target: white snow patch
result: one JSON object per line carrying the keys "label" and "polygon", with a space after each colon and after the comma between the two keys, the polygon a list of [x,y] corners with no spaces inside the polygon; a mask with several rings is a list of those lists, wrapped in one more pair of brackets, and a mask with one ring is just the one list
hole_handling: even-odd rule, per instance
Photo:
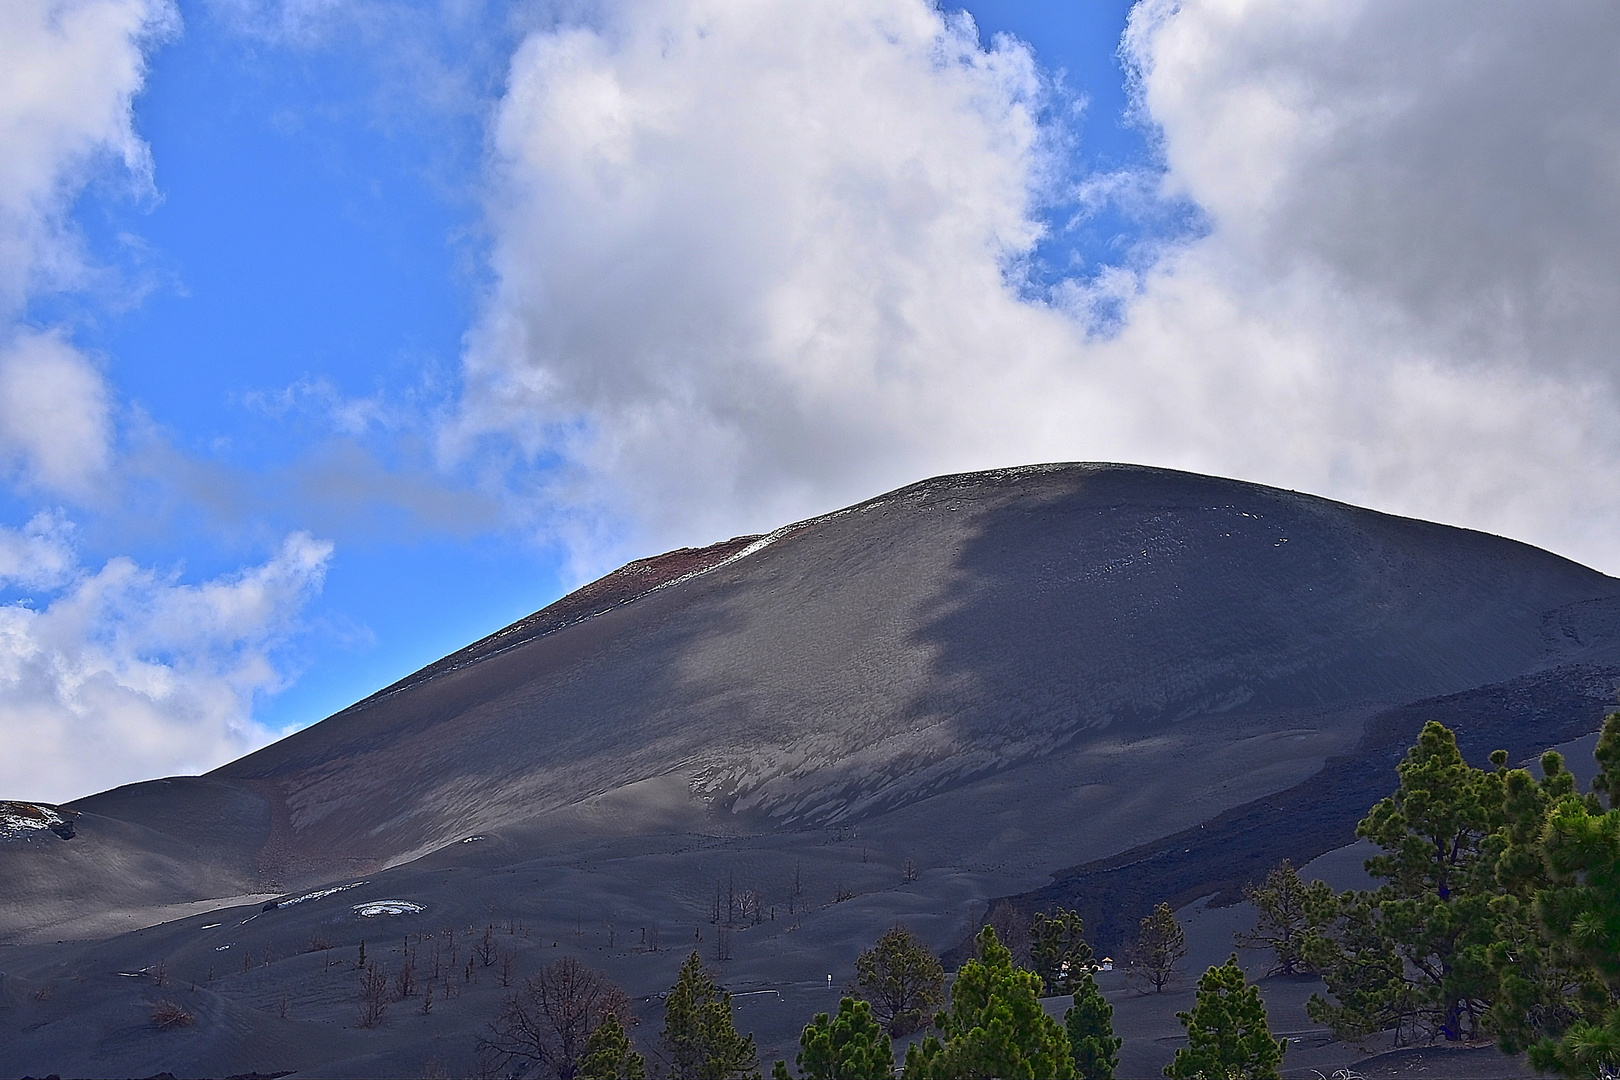
{"label": "white snow patch", "polygon": [[353,910],[360,917],[394,916],[419,913],[425,910],[423,906],[409,901],[395,899],[375,901],[353,906]]}
{"label": "white snow patch", "polygon": [[348,884],[314,891],[286,900],[277,902],[274,907],[278,909],[309,901],[320,899],[333,894],[355,888],[368,883],[363,880]]}

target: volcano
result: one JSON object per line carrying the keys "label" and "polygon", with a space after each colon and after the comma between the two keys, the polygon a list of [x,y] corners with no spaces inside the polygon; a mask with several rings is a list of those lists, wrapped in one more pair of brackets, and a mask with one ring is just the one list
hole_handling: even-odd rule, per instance
{"label": "volcano", "polygon": [[[334,1033],[337,1003],[305,945],[499,926],[528,968],[571,949],[640,996],[665,988],[693,946],[720,965],[765,1053],[792,1059],[798,1026],[832,1004],[859,951],[898,921],[945,951],[961,943],[998,897],[1015,909],[1079,906],[1101,952],[1116,951],[1153,903],[1225,903],[1284,856],[1301,863],[1352,841],[1356,819],[1393,784],[1393,764],[1427,718],[1447,721],[1475,761],[1499,745],[1519,759],[1596,730],[1620,680],[1620,581],[1523,543],[1241,482],[1132,466],[1071,463],[939,477],[770,533],[643,559],[291,736],[202,777],[169,777],[93,795],[0,830],[0,939],[8,942],[0,1071],[103,1073],[297,1071],[299,1075],[412,1075],[434,1042],[454,1071],[481,1018],[457,1004],[374,1031]],[[199,1022],[183,1033],[130,1028],[129,1009],[160,960],[168,977],[194,982]],[[90,988],[71,1012],[27,995],[78,978]]]}

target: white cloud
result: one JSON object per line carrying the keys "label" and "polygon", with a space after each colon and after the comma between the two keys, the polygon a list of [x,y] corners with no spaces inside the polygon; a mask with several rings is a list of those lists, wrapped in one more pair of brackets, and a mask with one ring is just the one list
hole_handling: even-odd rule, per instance
{"label": "white cloud", "polygon": [[44,511],[37,514],[20,530],[0,525],[0,588],[53,589],[69,580],[76,568],[77,560],[72,547],[73,529],[71,523],[59,512]]}
{"label": "white cloud", "polygon": [[[1620,265],[1614,258],[1620,228],[1620,14],[1601,5],[1357,2],[1150,3],[1137,7],[1125,45],[1140,69],[1141,104],[1163,131],[1169,189],[1195,199],[1214,223],[1209,236],[1164,264],[1146,281],[1119,347],[1144,359],[1175,415],[1195,426],[1179,448],[1188,461],[1519,536],[1618,571],[1611,538],[1620,522],[1620,441],[1610,420],[1619,403]],[[1202,399],[1204,420],[1186,402]]]}
{"label": "white cloud", "polygon": [[[194,586],[119,556],[95,571],[73,566],[71,582],[40,611],[22,604],[0,605],[0,736],[8,750],[0,760],[0,788],[8,797],[63,801],[107,786],[164,775],[203,771],[270,741],[272,734],[251,719],[254,697],[279,690],[284,681],[271,654],[296,627],[296,616],[322,583],[332,547],[303,533],[294,533],[268,562]],[[0,560],[5,560],[13,547],[35,542],[37,553],[18,559],[19,577],[62,578],[65,522],[38,518],[22,535],[0,531]]]}
{"label": "white cloud", "polygon": [[0,6],[0,212],[0,316],[14,317],[31,290],[59,287],[78,281],[84,270],[68,215],[72,200],[100,159],[120,161],[139,184],[150,184],[149,152],[133,128],[133,99],[144,83],[146,46],[178,28],[178,16],[170,0],[9,0]]}
{"label": "white cloud", "polygon": [[18,324],[31,298],[87,284],[90,271],[69,214],[73,201],[100,167],[115,161],[140,191],[152,189],[149,150],[134,131],[133,100],[144,84],[147,46],[178,29],[178,16],[170,0],[13,0],[0,6],[0,468],[19,476],[27,486],[85,498],[108,463],[111,438],[109,394],[102,375],[60,332],[31,330]]}
{"label": "white cloud", "polygon": [[[1213,227],[1133,279],[1118,273],[1098,287],[1126,298],[1123,326],[1108,340],[1087,338],[1080,317],[1020,297],[1005,274],[1039,235],[1037,194],[1057,161],[1037,120],[1042,87],[1032,56],[1014,42],[979,50],[969,27],[916,0],[826,3],[624,0],[590,23],[532,34],[518,51],[494,125],[490,211],[496,284],[467,349],[464,410],[445,438],[450,454],[490,462],[504,444],[535,470],[539,526],[573,539],[597,565],[625,552],[603,543],[627,519],[640,528],[629,548],[698,541],[825,508],[928,473],[1044,459],[1125,459],[1238,475],[1518,536],[1618,570],[1610,541],[1620,523],[1620,444],[1615,431],[1620,209],[1620,15],[1586,4],[1203,2],[1142,4],[1127,39],[1144,116],[1162,128],[1166,194],[1194,199]],[[1066,310],[1083,313],[1096,294],[1072,289]]]}
{"label": "white cloud", "polygon": [[[59,800],[152,775],[207,769],[268,741],[272,735],[252,720],[254,701],[285,682],[275,651],[297,629],[297,617],[323,580],[332,545],[295,532],[269,562],[196,585],[116,556],[97,570],[83,566],[74,547],[74,528],[61,511],[40,511],[21,529],[0,525],[0,590],[33,594],[0,609],[0,790],[11,797]],[[73,344],[66,329],[28,326],[28,304],[39,297],[85,289],[95,277],[71,217],[72,203],[97,175],[122,174],[138,192],[153,192],[151,157],[134,128],[133,101],[144,84],[147,48],[178,29],[178,14],[170,0],[11,0],[0,5],[0,473],[22,496],[61,495],[88,505],[100,502],[122,472],[114,451],[114,395],[98,365]]]}
{"label": "white cloud", "polygon": [[583,517],[628,509],[657,542],[704,531],[769,527],[789,515],[950,463],[966,466],[998,454],[1021,417],[1011,408],[1051,379],[1073,336],[1064,317],[1023,303],[1002,283],[1004,265],[1028,252],[1040,232],[1030,208],[1047,161],[1035,113],[1043,90],[1029,52],[1012,42],[981,52],[970,23],[946,19],[919,0],[738,4],[698,0],[646,0],[619,5],[603,27],[532,34],[517,53],[494,131],[497,292],[467,354],[467,406],[455,438],[509,432],[535,458],[558,454],[578,471]]}
{"label": "white cloud", "polygon": [[98,369],[58,333],[33,333],[20,331],[8,345],[0,346],[0,468],[18,474],[28,486],[82,495],[91,490],[111,459],[109,392]]}

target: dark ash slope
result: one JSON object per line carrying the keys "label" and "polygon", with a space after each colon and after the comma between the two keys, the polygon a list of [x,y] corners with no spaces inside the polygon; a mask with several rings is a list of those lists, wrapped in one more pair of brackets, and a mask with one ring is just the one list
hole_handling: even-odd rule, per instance
{"label": "dark ash slope", "polygon": [[1495,537],[1381,515],[1291,493],[1169,472],[1118,467],[1068,466],[934,479],[751,543],[722,545],[717,567],[473,661],[422,676],[215,773],[221,779],[273,783],[287,804],[297,849],[385,862],[679,768],[705,798],[785,824],[850,820],[1111,731],[1196,723],[1218,733],[1224,716],[1386,706],[1503,680],[1581,650],[1563,627],[1561,609],[1617,594],[1617,582],[1566,560]]}
{"label": "dark ash slope", "polygon": [[[508,826],[647,779],[677,774],[705,804],[762,828],[851,823],[1049,755],[1068,756],[1103,743],[1171,735],[1210,750],[1252,726],[1307,725],[1328,740],[1314,755],[1351,751],[1365,717],[1405,702],[1463,691],[1585,656],[1616,637],[1610,603],[1620,583],[1544,551],[1491,536],[1371,512],[1295,493],[1176,472],[1124,466],[1062,465],[938,478],[760,537],[639,561],[306,730],[210,774],[211,784],[140,785],[84,800],[81,852],[98,844],[98,816],[158,835],[118,841],[166,858],[188,846],[197,852],[192,882],[181,858],[151,903],[264,891],[407,860],[469,834]],[[54,874],[83,896],[75,869],[25,874],[31,895],[50,893]]]}
{"label": "dark ash slope", "polygon": [[[33,985],[88,977],[101,1004],[62,1018],[24,1001],[0,1028],[31,1033],[0,1056],[0,1070],[231,1072],[293,1067],[403,1074],[422,1066],[428,1037],[466,1049],[485,1016],[447,1004],[431,1023],[369,1035],[363,1062],[330,1038],[273,1061],[243,1046],[275,1048],[278,1001],[312,1022],[351,1021],[352,988],[297,957],[313,936],[348,946],[380,930],[352,913],[349,901],[404,897],[426,908],[412,931],[507,920],[534,930],[519,952],[532,967],[571,941],[638,995],[666,988],[681,954],[629,947],[623,934],[665,926],[667,948],[715,946],[710,916],[719,881],[753,889],[784,918],[736,930],[730,983],[799,989],[749,1004],[763,1051],[781,1053],[822,999],[811,994],[897,919],[944,948],[959,942],[992,896],[1084,904],[1104,948],[1152,901],[1232,891],[1254,869],[1337,845],[1425,718],[1451,718],[1474,740],[1527,753],[1597,727],[1620,672],[1620,581],[1524,544],[1254,485],[1128,465],[1056,465],[938,478],[763,536],[641,560],[295,735],[205,776],[132,785],[73,803],[75,839],[0,844],[0,940],[30,941],[7,962]],[[159,957],[206,987],[208,1014],[248,1039],[198,1038],[191,1058],[119,1057],[134,981],[99,969],[147,967]],[[254,916],[268,896],[364,880],[354,891]],[[228,919],[178,906],[230,897],[249,905]],[[225,979],[224,957],[275,957]],[[94,944],[54,946],[138,926],[152,929]]]}

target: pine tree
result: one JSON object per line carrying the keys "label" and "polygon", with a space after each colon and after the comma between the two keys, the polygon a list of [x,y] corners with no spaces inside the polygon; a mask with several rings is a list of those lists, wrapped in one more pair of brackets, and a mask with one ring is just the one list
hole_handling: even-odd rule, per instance
{"label": "pine tree", "polygon": [[973,1080],[977,1078],[1042,1078],[1073,1080],[1074,1062],[1066,1031],[1046,1014],[1039,1001],[1042,980],[1035,973],[1015,966],[1011,952],[1000,943],[994,931],[987,925],[978,937],[980,958],[963,964],[952,988],[950,1007],[935,1019],[943,1039],[932,1035],[907,1049],[904,1080]]}
{"label": "pine tree", "polygon": [[1251,931],[1238,935],[1236,943],[1240,948],[1264,948],[1273,951],[1276,961],[1269,974],[1294,975],[1312,972],[1311,966],[1305,957],[1305,944],[1311,931],[1333,913],[1335,896],[1327,883],[1319,881],[1305,882],[1290,861],[1285,860],[1269,872],[1263,884],[1257,887],[1252,885],[1245,890],[1246,897],[1257,909],[1257,924]]}
{"label": "pine tree", "polygon": [[[1607,717],[1596,751],[1600,770],[1587,797],[1565,792],[1551,808],[1537,845],[1552,875],[1535,899],[1535,911],[1551,947],[1572,958],[1589,975],[1575,1017],[1561,1031],[1553,1027],[1530,1051],[1530,1060],[1538,1069],[1573,1076],[1613,1076],[1620,1072],[1620,925],[1620,712]],[[1606,796],[1610,808],[1605,813],[1600,796]]]}
{"label": "pine tree", "polygon": [[940,962],[921,941],[903,927],[897,926],[884,934],[872,949],[866,951],[856,960],[857,992],[872,1005],[874,1015],[893,1037],[903,1037],[924,1026],[930,1013],[944,1003],[944,971]]}
{"label": "pine tree", "polygon": [[641,1055],[634,1051],[627,1033],[616,1015],[610,1013],[591,1035],[586,1044],[580,1064],[579,1076],[584,1080],[642,1080],[645,1076],[645,1062]]}
{"label": "pine tree", "polygon": [[757,1054],[752,1036],[742,1036],[735,1030],[730,995],[721,990],[705,970],[700,956],[695,950],[683,965],[676,984],[667,997],[665,1023],[661,1038],[675,1080],[726,1080],[757,1074]]}
{"label": "pine tree", "polygon": [[[1561,755],[1549,750],[1541,759],[1542,776],[1539,781],[1523,768],[1505,772],[1503,780],[1503,825],[1497,833],[1503,849],[1496,863],[1496,878],[1500,894],[1490,901],[1497,925],[1486,958],[1496,980],[1495,997],[1485,1020],[1505,1053],[1517,1055],[1544,1038],[1559,1035],[1609,997],[1601,978],[1582,961],[1571,942],[1546,933],[1535,898],[1555,885],[1542,839],[1549,813],[1558,802],[1577,791],[1576,779],[1565,768]],[[1506,764],[1506,754],[1499,751],[1492,761],[1500,767]]]}
{"label": "pine tree", "polygon": [[1084,971],[1075,983],[1072,1006],[1065,1014],[1064,1023],[1071,1045],[1076,1075],[1079,1080],[1112,1080],[1118,1065],[1118,1051],[1123,1041],[1113,1034],[1112,1023],[1113,1009],[1098,987],[1090,969]]}
{"label": "pine tree", "polygon": [[1497,866],[1503,843],[1498,831],[1505,826],[1506,754],[1494,756],[1495,772],[1470,767],[1459,752],[1453,732],[1430,721],[1397,769],[1401,783],[1395,794],[1377,803],[1358,827],[1358,835],[1373,840],[1384,852],[1366,861],[1368,872],[1386,882],[1379,890],[1342,895],[1339,919],[1311,942],[1308,951],[1338,1004],[1315,996],[1307,1007],[1309,1015],[1343,1037],[1357,1037],[1377,1030],[1407,1030],[1454,1040],[1476,1038],[1496,993],[1497,979],[1489,963],[1490,948],[1499,938]]}
{"label": "pine tree", "polygon": [[1179,1049],[1164,1074],[1172,1080],[1227,1080],[1236,1076],[1250,1080],[1277,1080],[1286,1043],[1273,1038],[1268,1029],[1266,1011],[1257,987],[1249,985],[1234,953],[1224,966],[1209,968],[1199,982],[1194,1010],[1176,1014],[1188,1031],[1189,1046]]}
{"label": "pine tree", "polygon": [[841,1001],[836,1018],[822,1012],[801,1032],[801,1052],[796,1059],[802,1076],[810,1080],[889,1080],[895,1070],[891,1038],[873,1016],[870,1003],[845,996]]}
{"label": "pine tree", "polygon": [[1083,934],[1084,926],[1079,914],[1071,910],[1060,908],[1053,914],[1036,913],[1031,923],[1031,953],[1033,970],[1042,977],[1044,993],[1048,996],[1073,994],[1075,985],[1082,973],[1088,971],[1093,963],[1094,955]]}
{"label": "pine tree", "polygon": [[1151,915],[1141,920],[1138,940],[1128,959],[1128,975],[1153,986],[1155,992],[1162,992],[1164,988],[1175,976],[1186,953],[1185,935],[1168,904],[1161,902]]}

